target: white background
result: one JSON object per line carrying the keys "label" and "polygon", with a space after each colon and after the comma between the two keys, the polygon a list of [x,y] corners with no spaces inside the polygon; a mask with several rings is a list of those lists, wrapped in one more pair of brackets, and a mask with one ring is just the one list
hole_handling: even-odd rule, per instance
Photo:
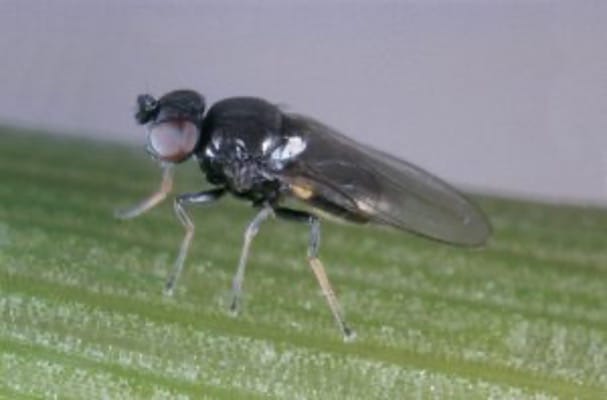
{"label": "white background", "polygon": [[357,139],[376,146],[418,164],[452,182],[477,190],[560,201],[607,203],[607,1],[416,1],[412,2],[358,1],[196,1],[192,0],[52,1],[4,1],[0,2],[0,121],[52,129],[56,131],[142,143],[143,136],[132,120],[135,95],[146,91],[159,96],[167,90],[186,87],[201,91],[210,103],[231,95],[257,95],[321,119]]}

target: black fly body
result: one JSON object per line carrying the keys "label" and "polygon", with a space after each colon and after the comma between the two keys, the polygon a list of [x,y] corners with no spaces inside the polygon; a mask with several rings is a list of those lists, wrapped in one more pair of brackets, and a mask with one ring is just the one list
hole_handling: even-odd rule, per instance
{"label": "black fly body", "polygon": [[247,97],[228,98],[214,104],[205,115],[205,99],[193,90],[176,90],[157,99],[147,94],[138,96],[137,122],[146,126],[148,153],[162,164],[163,179],[159,190],[135,206],[117,213],[118,218],[133,218],[147,211],[165,199],[172,188],[172,167],[194,156],[213,189],[180,195],[175,198],[174,209],[186,232],[173,268],[166,283],[166,293],[171,294],[181,273],[194,232],[194,226],[187,212],[187,206],[214,202],[228,192],[239,198],[250,201],[259,211],[246,230],[244,243],[232,287],[231,312],[238,313],[247,259],[251,243],[263,221],[273,216],[310,225],[308,261],[318,281],[344,339],[351,339],[354,334],[343,317],[341,308],[318,256],[320,240],[320,220],[314,213],[284,207],[284,200],[294,198],[318,210],[354,223],[372,223],[386,225],[452,244],[467,246],[482,245],[490,235],[490,225],[480,210],[451,186],[416,166],[351,140],[333,129],[309,117],[284,112],[275,105],[259,98]]}

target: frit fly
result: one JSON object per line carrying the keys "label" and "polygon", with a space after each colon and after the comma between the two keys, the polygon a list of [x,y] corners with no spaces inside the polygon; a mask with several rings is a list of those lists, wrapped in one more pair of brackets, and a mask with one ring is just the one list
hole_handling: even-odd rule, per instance
{"label": "frit fly", "polygon": [[[157,99],[147,94],[138,96],[135,119],[147,129],[147,152],[161,164],[163,171],[162,182],[158,191],[132,208],[117,212],[118,218],[127,219],[140,215],[163,201],[172,189],[173,166],[194,157],[213,189],[178,195],[174,201],[174,210],[185,231],[175,263],[166,283],[166,293],[171,294],[181,273],[194,233],[194,225],[187,211],[188,206],[210,203],[229,193],[252,204],[259,211],[246,229],[244,242],[232,286],[231,312],[238,313],[248,255],[252,241],[264,221],[272,216],[309,225],[308,262],[320,286],[338,326],[345,339],[351,339],[354,333],[344,319],[340,305],[318,256],[320,241],[320,215],[326,213],[354,223],[372,223],[385,225],[456,245],[473,246],[483,244],[490,234],[490,226],[480,210],[451,186],[416,166],[352,140],[317,120],[301,115],[285,112],[275,105],[259,98],[249,97],[228,98],[216,103],[205,113],[205,100],[199,93],[189,90],[176,90]],[[309,206],[305,211],[286,207],[284,201],[290,198]]]}

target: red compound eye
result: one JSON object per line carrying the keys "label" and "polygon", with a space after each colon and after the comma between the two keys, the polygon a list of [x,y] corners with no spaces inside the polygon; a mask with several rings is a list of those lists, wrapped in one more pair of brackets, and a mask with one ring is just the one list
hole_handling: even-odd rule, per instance
{"label": "red compound eye", "polygon": [[198,140],[200,134],[196,125],[190,121],[182,119],[171,120],[151,125],[148,129],[148,143],[150,148],[156,157],[164,161],[177,162],[183,161],[191,155]]}

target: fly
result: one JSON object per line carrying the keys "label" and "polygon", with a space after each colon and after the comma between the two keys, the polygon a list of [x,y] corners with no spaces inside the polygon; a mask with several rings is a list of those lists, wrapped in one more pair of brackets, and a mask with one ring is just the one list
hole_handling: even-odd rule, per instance
{"label": "fly", "polygon": [[[371,223],[389,226],[455,245],[474,246],[483,244],[491,234],[490,225],[481,211],[455,189],[435,176],[411,164],[352,140],[326,125],[309,117],[282,111],[279,107],[262,99],[251,97],[233,97],[217,102],[205,113],[205,100],[199,93],[189,90],[175,90],[157,99],[147,94],[137,96],[136,121],[147,129],[147,153],[160,162],[163,172],[160,188],[137,205],[117,212],[117,218],[128,219],[141,215],[163,201],[172,190],[173,166],[194,157],[213,189],[178,195],[174,201],[175,214],[186,230],[172,270],[166,282],[165,292],[171,296],[182,270],[194,233],[194,225],[187,211],[189,206],[212,203],[228,193],[252,203],[259,211],[245,231],[244,243],[232,285],[231,312],[238,313],[248,255],[252,241],[264,221],[272,217],[308,224],[310,231],[307,258],[341,332],[346,340],[353,338],[355,334],[344,319],[340,305],[318,256],[320,241],[320,214],[328,214],[353,223]],[[312,207],[313,212],[288,208],[284,204],[289,197]]]}

